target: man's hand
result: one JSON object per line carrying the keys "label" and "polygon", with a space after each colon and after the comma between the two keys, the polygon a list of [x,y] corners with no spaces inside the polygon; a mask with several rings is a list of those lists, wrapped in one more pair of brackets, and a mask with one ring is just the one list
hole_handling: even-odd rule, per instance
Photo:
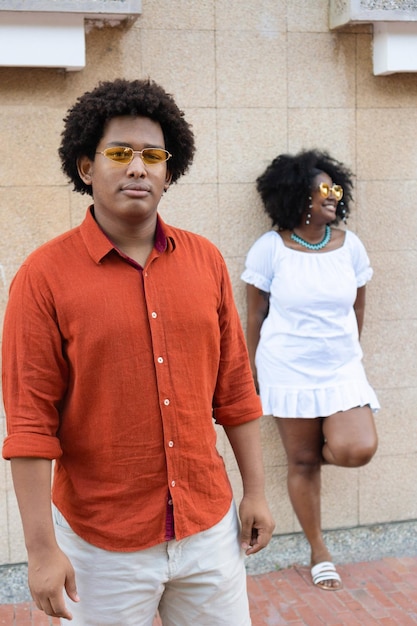
{"label": "man's hand", "polygon": [[241,522],[241,534],[240,539],[242,548],[247,555],[253,554],[264,548],[270,541],[275,524],[265,499],[253,498],[244,495],[239,508],[239,514]]}
{"label": "man's hand", "polygon": [[57,547],[55,550],[36,554],[37,555],[29,555],[28,568],[28,579],[30,591],[37,608],[43,611],[49,616],[63,618],[71,621],[72,616],[65,603],[63,591],[64,589],[71,600],[75,602],[79,601],[76,587],[74,570],[69,560],[63,552]]}

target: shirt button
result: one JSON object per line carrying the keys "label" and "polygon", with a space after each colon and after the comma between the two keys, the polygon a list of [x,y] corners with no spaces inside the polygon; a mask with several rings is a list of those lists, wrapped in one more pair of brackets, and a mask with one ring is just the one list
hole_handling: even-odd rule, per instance
{"label": "shirt button", "polygon": [[158,363],[162,364],[164,361],[163,357],[158,357],[158,360],[157,358]]}
{"label": "shirt button", "polygon": [[176,485],[176,483],[174,479],[172,482],[171,480],[171,487],[175,487]]}
{"label": "shirt button", "polygon": [[164,405],[168,406],[170,404],[170,400],[169,399],[165,399],[164,401]]}
{"label": "shirt button", "polygon": [[174,446],[174,442],[173,441],[169,441],[168,445],[169,447],[173,447]]}
{"label": "shirt button", "polygon": [[168,501],[168,505],[172,506],[173,504],[173,503],[172,499],[169,499]]}
{"label": "shirt button", "polygon": [[152,312],[151,315],[151,317],[155,319],[156,317],[157,319],[157,314],[156,312]]}

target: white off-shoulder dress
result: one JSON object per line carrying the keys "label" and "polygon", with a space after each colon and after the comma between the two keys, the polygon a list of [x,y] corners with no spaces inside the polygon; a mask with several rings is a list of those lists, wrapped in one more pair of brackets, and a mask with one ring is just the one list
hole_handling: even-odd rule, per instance
{"label": "white off-shoulder dress", "polygon": [[277,231],[269,231],[257,240],[248,253],[242,280],[270,294],[269,313],[263,324],[256,354],[256,363],[263,413],[281,417],[299,417],[306,418],[323,417],[358,406],[370,405],[373,411],[378,410],[379,404],[375,393],[367,380],[362,361],[363,353],[359,342],[357,322],[353,307],[358,288],[364,285],[371,279],[373,273],[364,245],[354,233],[346,231],[344,242],[340,248],[326,252],[304,252],[287,247]]}

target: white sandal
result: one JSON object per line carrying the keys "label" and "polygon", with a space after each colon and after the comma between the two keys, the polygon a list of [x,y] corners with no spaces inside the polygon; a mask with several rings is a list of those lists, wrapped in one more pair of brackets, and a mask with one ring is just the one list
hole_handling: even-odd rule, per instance
{"label": "white sandal", "polygon": [[[311,573],[313,584],[325,590],[335,591],[342,588],[342,583],[340,575],[337,572],[335,567],[333,563],[329,561],[325,561],[315,565],[311,569]],[[339,583],[336,587],[325,585],[323,583],[329,581],[335,581]]]}

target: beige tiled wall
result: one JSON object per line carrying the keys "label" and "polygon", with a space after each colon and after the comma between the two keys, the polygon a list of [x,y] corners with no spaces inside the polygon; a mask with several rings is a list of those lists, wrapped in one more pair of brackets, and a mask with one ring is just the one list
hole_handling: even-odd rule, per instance
{"label": "beige tiled wall", "polygon": [[[20,263],[33,248],[82,220],[88,199],[73,193],[62,176],[57,155],[63,115],[79,94],[95,86],[98,80],[151,76],[173,94],[193,125],[199,149],[191,170],[164,198],[161,212],[167,221],[207,236],[222,249],[229,267],[242,320],[245,316],[244,288],[239,278],[247,249],[269,226],[253,185],[256,178],[277,153],[311,147],[325,148],[356,171],[355,208],[348,226],[362,237],[376,273],[369,287],[363,342],[367,372],[383,406],[376,419],[381,443],[377,455],[367,467],[353,470],[325,467],[323,473],[323,523],[327,529],[417,518],[417,431],[416,427],[417,383],[416,370],[417,296],[414,288],[417,266],[417,75],[372,76],[372,26],[363,25],[332,33],[328,29],[328,2],[295,0],[143,0],[143,14],[133,25],[91,30],[87,36],[87,66],[82,72],[66,73],[61,70],[0,68],[0,134],[3,145],[13,145],[13,157],[0,159],[0,315],[2,319],[9,282]],[[287,498],[285,459],[273,419],[267,416],[261,421],[269,501],[277,522],[276,533],[288,533],[300,530]],[[25,560],[25,551],[7,462],[0,462],[0,564]],[[237,498],[241,490],[238,471],[227,442],[219,431],[219,447],[225,457]],[[4,431],[4,418],[0,418],[0,436]]]}

